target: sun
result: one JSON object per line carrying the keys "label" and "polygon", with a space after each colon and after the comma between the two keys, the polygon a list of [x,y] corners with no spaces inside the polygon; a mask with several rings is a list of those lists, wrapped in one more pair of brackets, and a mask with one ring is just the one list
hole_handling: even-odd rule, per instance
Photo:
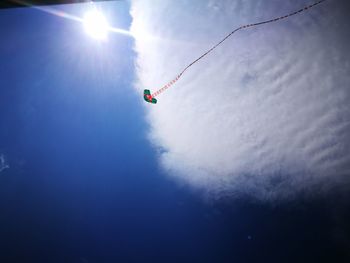
{"label": "sun", "polygon": [[98,40],[105,40],[107,39],[109,26],[107,21],[103,14],[96,10],[91,10],[86,13],[83,20],[84,27],[87,34],[94,38]]}

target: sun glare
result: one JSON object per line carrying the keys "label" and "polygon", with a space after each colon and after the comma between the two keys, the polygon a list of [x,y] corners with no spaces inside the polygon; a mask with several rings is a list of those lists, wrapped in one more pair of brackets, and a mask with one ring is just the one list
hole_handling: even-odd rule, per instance
{"label": "sun glare", "polygon": [[84,17],[84,22],[83,22],[85,30],[87,34],[96,39],[101,40],[105,40],[107,39],[108,31],[109,26],[106,19],[105,18],[102,13],[98,12],[97,10],[93,10],[86,13]]}

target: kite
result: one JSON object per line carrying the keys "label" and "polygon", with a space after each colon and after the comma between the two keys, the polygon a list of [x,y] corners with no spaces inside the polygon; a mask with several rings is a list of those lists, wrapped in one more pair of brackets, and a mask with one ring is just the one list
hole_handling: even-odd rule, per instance
{"label": "kite", "polygon": [[154,98],[153,97],[150,92],[150,90],[146,89],[144,91],[144,97],[145,101],[149,102],[150,103],[156,104],[157,102],[158,101]]}
{"label": "kite", "polygon": [[185,72],[187,70],[193,65],[203,58],[220,45],[233,34],[240,30],[265,24],[270,23],[276,22],[298,14],[311,8],[327,0],[320,0],[299,10],[286,15],[275,18],[268,20],[256,23],[243,25],[235,29],[227,35],[219,42],[199,57],[184,68],[176,77],[161,88],[153,93],[151,94],[150,90],[146,89],[144,91],[144,98],[147,102],[155,104],[157,103],[157,100],[154,98],[166,90],[177,82]]}

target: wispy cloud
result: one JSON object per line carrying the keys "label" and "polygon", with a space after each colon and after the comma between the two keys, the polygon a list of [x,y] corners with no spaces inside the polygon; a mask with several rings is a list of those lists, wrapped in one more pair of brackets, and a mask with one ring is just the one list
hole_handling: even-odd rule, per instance
{"label": "wispy cloud", "polygon": [[[309,190],[312,186],[344,179],[350,177],[350,54],[347,48],[350,44],[350,38],[346,24],[346,10],[340,1],[327,1],[322,5],[299,16],[280,22],[238,32],[218,49],[190,69],[175,86],[159,97],[159,104],[153,106],[147,105],[151,141],[159,150],[159,157],[163,168],[176,178],[219,197],[239,193],[246,193],[262,199],[289,197],[300,191]],[[174,77],[190,62],[199,56],[234,28],[243,24],[257,22],[288,13],[310,3],[310,1],[278,1],[274,0],[246,1],[135,1],[131,2],[133,21],[131,30],[135,37],[135,49],[138,55],[137,64],[138,88],[157,89]]]}
{"label": "wispy cloud", "polygon": [[0,173],[6,169],[10,168],[9,167],[9,166],[6,161],[5,158],[6,157],[2,154],[0,154]]}

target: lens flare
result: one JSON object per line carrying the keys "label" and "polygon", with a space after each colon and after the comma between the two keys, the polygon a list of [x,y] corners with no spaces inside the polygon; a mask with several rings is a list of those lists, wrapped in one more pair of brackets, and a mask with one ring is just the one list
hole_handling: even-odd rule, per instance
{"label": "lens flare", "polygon": [[99,12],[97,10],[94,10],[87,12],[84,17],[83,22],[86,33],[92,37],[98,40],[106,40],[108,35],[109,27],[108,23],[104,16]]}

